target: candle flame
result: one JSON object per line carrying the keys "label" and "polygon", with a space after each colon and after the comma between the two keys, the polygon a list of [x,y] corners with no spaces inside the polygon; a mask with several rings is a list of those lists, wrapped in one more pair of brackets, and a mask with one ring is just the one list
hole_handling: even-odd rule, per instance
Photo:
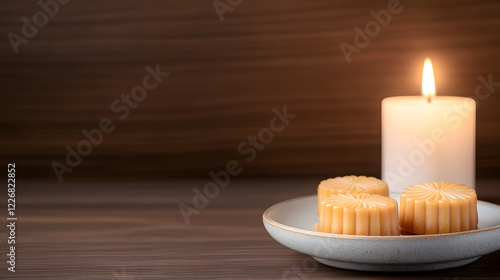
{"label": "candle flame", "polygon": [[434,73],[433,71],[432,64],[429,58],[426,58],[425,62],[424,63],[422,81],[422,94],[427,100],[430,104],[431,99],[436,95],[435,86]]}

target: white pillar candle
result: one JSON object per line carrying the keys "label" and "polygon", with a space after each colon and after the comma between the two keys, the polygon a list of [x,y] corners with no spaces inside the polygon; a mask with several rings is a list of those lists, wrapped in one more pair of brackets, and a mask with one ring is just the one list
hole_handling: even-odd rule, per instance
{"label": "white pillar candle", "polygon": [[425,62],[423,78],[422,96],[406,96],[385,98],[382,103],[382,179],[388,183],[390,192],[399,193],[411,185],[424,182],[439,181],[457,182],[475,189],[475,102],[472,98],[443,96],[435,96],[434,79],[430,60]]}

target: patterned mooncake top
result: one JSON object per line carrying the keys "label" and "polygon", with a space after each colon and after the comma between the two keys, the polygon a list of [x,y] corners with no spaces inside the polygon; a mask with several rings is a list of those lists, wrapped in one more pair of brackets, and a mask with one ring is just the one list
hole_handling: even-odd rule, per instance
{"label": "patterned mooncake top", "polygon": [[360,193],[348,193],[346,194],[331,195],[321,199],[321,204],[330,204],[335,207],[352,208],[358,208],[356,209],[365,208],[375,208],[384,207],[388,206],[393,205],[397,208],[397,201],[392,198],[376,194]]}
{"label": "patterned mooncake top", "polygon": [[333,190],[337,193],[375,193],[388,196],[388,188],[387,184],[383,181],[374,177],[358,176],[351,175],[349,176],[337,177],[332,179],[322,180],[319,186],[319,192],[327,192],[323,194],[328,194],[328,190]]}
{"label": "patterned mooncake top", "polygon": [[452,182],[431,182],[427,183],[422,183],[415,185],[413,185],[403,190],[402,194],[402,198],[408,198],[417,200],[436,201],[445,200],[450,201],[468,199],[477,197],[475,190],[474,190],[463,184]]}

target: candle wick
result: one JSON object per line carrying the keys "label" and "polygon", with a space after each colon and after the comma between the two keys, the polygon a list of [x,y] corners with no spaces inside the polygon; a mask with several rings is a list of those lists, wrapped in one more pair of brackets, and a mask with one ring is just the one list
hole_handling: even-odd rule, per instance
{"label": "candle wick", "polygon": [[431,101],[431,97],[429,95],[427,98],[427,101],[430,105]]}

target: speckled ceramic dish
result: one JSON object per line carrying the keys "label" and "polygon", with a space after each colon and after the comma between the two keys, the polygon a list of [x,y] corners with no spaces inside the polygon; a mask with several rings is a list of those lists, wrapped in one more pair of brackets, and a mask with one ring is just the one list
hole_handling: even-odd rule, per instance
{"label": "speckled ceramic dish", "polygon": [[[276,204],[265,211],[263,215],[263,221],[266,229],[273,238],[283,245],[293,250],[312,256],[319,262],[329,266],[355,270],[374,271],[419,271],[443,269],[462,266],[473,262],[482,256],[500,249],[500,206],[482,201],[478,201],[478,210],[479,222],[478,229],[464,232],[443,234],[420,235],[382,236],[367,236],[345,235],[316,232],[311,230],[318,221],[317,210],[317,195],[296,198]],[[399,201],[399,197],[391,196],[395,198]]]}

